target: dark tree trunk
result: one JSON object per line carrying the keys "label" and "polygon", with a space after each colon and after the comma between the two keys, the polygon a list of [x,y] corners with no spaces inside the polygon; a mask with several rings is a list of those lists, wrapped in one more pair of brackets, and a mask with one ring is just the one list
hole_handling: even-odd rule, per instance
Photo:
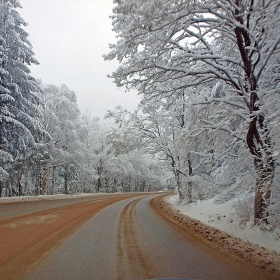
{"label": "dark tree trunk", "polygon": [[69,172],[65,171],[64,176],[64,193],[67,194],[68,194],[68,173]]}
{"label": "dark tree trunk", "polygon": [[[188,195],[188,202],[191,203],[192,201],[192,181],[188,181],[187,185]],[[191,177],[193,172],[190,158],[190,155],[188,155],[188,173],[189,177]]]}
{"label": "dark tree trunk", "polygon": [[[264,115],[260,109],[258,93],[258,82],[254,73],[256,65],[253,64],[248,52],[249,52],[248,48],[252,46],[249,33],[244,29],[236,27],[235,32],[238,47],[244,66],[245,82],[244,89],[250,97],[250,103],[246,103],[250,112],[251,119],[249,125],[247,136],[247,144],[251,154],[253,156],[256,174],[255,198],[254,205],[254,223],[257,224],[260,222],[268,222],[267,218],[269,214],[268,212],[268,208],[270,201],[271,187],[273,180],[275,169],[275,163],[272,157],[272,145]],[[235,10],[235,19],[242,25],[244,24],[244,20],[238,9]],[[240,6],[242,2],[241,0],[236,0],[236,5]],[[247,17],[247,27],[249,30],[250,24]]]}
{"label": "dark tree trunk", "polygon": [[20,180],[18,183],[18,195],[21,196],[22,196],[23,192],[22,194],[22,185]]}
{"label": "dark tree trunk", "polygon": [[114,177],[113,186],[113,192],[117,193],[116,192],[116,189],[117,181]]}
{"label": "dark tree trunk", "polygon": [[42,177],[42,181],[41,194],[44,195],[46,194],[47,184],[47,174],[48,168],[45,166],[43,166]]}
{"label": "dark tree trunk", "polygon": [[181,201],[185,199],[185,196],[182,191],[182,184],[181,180],[180,176],[181,177],[180,173],[176,170],[175,172],[175,176],[178,189],[179,197]]}
{"label": "dark tree trunk", "polygon": [[22,196],[23,192],[22,194],[22,183],[21,185],[22,174],[21,174],[19,179],[18,182],[18,196]]}
{"label": "dark tree trunk", "polygon": [[128,178],[127,182],[128,180],[127,184],[128,182],[127,191],[130,192],[131,192],[131,187],[132,185],[131,180],[132,178],[130,174],[128,177]]}
{"label": "dark tree trunk", "polygon": [[[246,30],[238,27],[235,27],[235,33],[238,47],[244,66],[245,82],[244,89],[250,97],[250,101],[247,105],[250,113],[251,119],[249,125],[247,136],[247,145],[254,159],[254,163],[256,174],[255,199],[254,204],[254,223],[257,224],[260,222],[268,222],[267,218],[269,214],[268,209],[270,202],[271,187],[273,180],[275,169],[275,163],[272,157],[272,146],[267,125],[265,122],[265,117],[260,109],[258,94],[258,82],[254,73],[256,65],[253,64],[251,58],[248,54],[248,50],[251,46],[251,41],[250,36]],[[244,21],[237,8],[235,12],[236,20],[243,24]],[[236,0],[236,5],[240,6],[242,1]],[[251,24],[248,21],[247,25]]]}
{"label": "dark tree trunk", "polygon": [[97,192],[99,192],[101,188],[101,184],[102,186],[101,182],[101,178],[99,177],[97,181]]}
{"label": "dark tree trunk", "polygon": [[51,195],[53,195],[53,193],[55,186],[55,174],[56,166],[53,166],[52,177],[52,184],[51,191]]}
{"label": "dark tree trunk", "polygon": [[[181,177],[179,170],[176,168],[176,164],[173,156],[171,155],[166,155],[171,159],[171,163],[173,171],[174,177],[175,175],[176,184],[178,188],[179,197],[181,201],[185,199],[185,197],[182,191],[182,184],[180,176]],[[179,163],[179,159],[178,157],[178,161]]]}
{"label": "dark tree trunk", "polygon": [[17,196],[17,193],[15,189],[14,188],[14,187],[11,188],[12,196]]}
{"label": "dark tree trunk", "polygon": [[259,99],[256,93],[256,84],[253,79],[251,82],[251,95],[250,104],[251,122],[250,120],[247,136],[247,144],[250,151],[254,159],[254,163],[256,174],[255,199],[254,204],[254,225],[263,222],[268,223],[267,219],[269,215],[268,208],[270,203],[271,185],[272,185],[275,171],[275,163],[272,156],[272,145],[267,126],[264,116],[260,111],[258,104]]}
{"label": "dark tree trunk", "polygon": [[35,194],[36,196],[39,195],[40,191],[41,183],[41,167],[40,163],[38,163],[37,168],[36,181],[35,186],[36,184],[35,190]]}
{"label": "dark tree trunk", "polygon": [[193,171],[192,168],[190,159],[188,157],[188,172],[189,170],[188,175],[191,176],[192,176]]}
{"label": "dark tree trunk", "polygon": [[108,194],[110,192],[109,187],[109,179],[107,176],[105,179],[105,190]]}
{"label": "dark tree trunk", "polygon": [[146,183],[144,179],[143,184],[143,190],[141,191],[145,192]]}
{"label": "dark tree trunk", "polygon": [[275,167],[272,159],[265,162],[261,159],[255,157],[254,161],[256,172],[256,185],[255,190],[254,213],[254,223],[257,224],[260,222],[268,223],[268,219],[269,213],[268,208],[270,204],[271,189],[272,181],[273,183],[274,171]]}

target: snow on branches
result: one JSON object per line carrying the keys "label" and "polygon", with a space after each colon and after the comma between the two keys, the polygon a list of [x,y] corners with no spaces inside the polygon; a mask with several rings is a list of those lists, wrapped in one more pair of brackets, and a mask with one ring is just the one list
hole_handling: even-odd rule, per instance
{"label": "snow on branches", "polygon": [[[124,86],[128,88],[136,88],[148,101],[163,100],[170,104],[177,98],[184,95],[198,104],[208,107],[206,116],[201,116],[201,129],[213,133],[222,130],[228,134],[226,146],[233,146],[237,142],[243,141],[243,147],[247,147],[251,154],[256,176],[255,207],[254,211],[255,223],[262,221],[267,222],[268,212],[275,169],[274,149],[279,146],[277,139],[272,133],[272,129],[276,130],[271,121],[279,119],[279,114],[272,109],[278,99],[279,91],[278,81],[279,69],[278,59],[280,46],[280,19],[279,15],[280,4],[278,0],[255,1],[225,0],[186,1],[168,0],[163,4],[158,0],[140,1],[123,0],[117,1],[112,18],[113,30],[117,33],[118,43],[110,45],[111,52],[104,58],[108,60],[116,58],[121,64],[111,77],[118,86]],[[217,90],[218,83],[222,89]]]}

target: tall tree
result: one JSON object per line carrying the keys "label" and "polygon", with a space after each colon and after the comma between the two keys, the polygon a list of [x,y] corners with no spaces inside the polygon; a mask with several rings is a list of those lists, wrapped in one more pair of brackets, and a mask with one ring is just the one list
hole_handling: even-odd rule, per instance
{"label": "tall tree", "polygon": [[[122,64],[112,76],[118,86],[136,87],[140,93],[156,98],[162,98],[172,95],[179,95],[187,89],[202,85],[207,86],[219,81],[227,85],[229,98],[219,98],[214,102],[224,102],[232,106],[232,111],[245,117],[248,121],[246,144],[253,158],[256,175],[254,214],[255,223],[267,220],[271,189],[275,171],[275,162],[273,158],[273,147],[268,119],[272,118],[269,110],[273,104],[270,97],[279,94],[274,86],[263,82],[269,78],[267,68],[279,68],[275,60],[280,48],[280,20],[279,13],[280,9],[279,0],[214,0],[207,0],[203,1],[187,0],[183,1],[171,0],[165,1],[163,6],[159,0],[139,1],[123,0],[117,1],[112,18],[114,30],[118,35],[119,41],[115,44],[110,45],[111,51],[105,58],[110,59],[117,58]],[[226,129],[225,122],[219,125]]]}
{"label": "tall tree", "polygon": [[[55,184],[56,172],[60,180],[64,180],[64,191],[66,194],[69,190],[69,186],[74,179],[79,168],[81,144],[79,137],[79,116],[80,112],[77,104],[75,92],[72,91],[64,84],[59,87],[54,85],[43,85],[43,91],[39,94],[42,101],[42,120],[43,128],[50,134],[52,139],[46,142],[48,151],[51,156],[51,160],[42,163],[40,169],[41,177],[46,178],[48,174],[52,174],[52,184],[49,192],[52,194],[55,189]],[[45,181],[40,187],[42,193],[45,194],[47,187]]]}
{"label": "tall tree", "polygon": [[[24,158],[30,156],[31,152],[41,140],[49,138],[49,135],[43,130],[39,121],[40,111],[38,105],[40,101],[35,92],[42,91],[36,81],[30,74],[29,65],[38,63],[34,56],[31,45],[27,38],[28,34],[24,31],[23,27],[27,25],[16,10],[21,7],[18,1],[14,0],[2,0],[0,4],[0,75],[1,79],[0,84],[0,124],[1,161],[0,165],[2,170],[8,171],[9,167],[8,163],[16,163],[23,162]],[[0,182],[3,183],[3,177]]]}

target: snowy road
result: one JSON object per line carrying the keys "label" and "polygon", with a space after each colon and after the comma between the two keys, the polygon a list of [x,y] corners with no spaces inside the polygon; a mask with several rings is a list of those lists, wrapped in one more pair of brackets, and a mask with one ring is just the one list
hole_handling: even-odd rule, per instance
{"label": "snowy road", "polygon": [[161,219],[152,211],[149,205],[151,197],[130,198],[111,205],[99,212],[89,220],[57,248],[52,251],[27,273],[23,279],[34,279],[57,279],[131,279],[172,278],[207,279],[263,279],[256,273],[240,263],[213,251],[208,247],[193,239]]}

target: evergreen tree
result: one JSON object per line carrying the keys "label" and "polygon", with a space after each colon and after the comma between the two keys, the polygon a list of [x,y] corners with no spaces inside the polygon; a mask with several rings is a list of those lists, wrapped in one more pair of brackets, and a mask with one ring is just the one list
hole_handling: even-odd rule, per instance
{"label": "evergreen tree", "polygon": [[36,80],[30,74],[29,65],[38,63],[34,56],[31,43],[27,40],[28,34],[23,28],[27,24],[16,10],[17,8],[21,8],[20,3],[16,0],[2,0],[0,3],[0,132],[1,153],[0,168],[0,183],[2,186],[4,179],[4,175],[8,175],[9,167],[17,163],[24,161],[38,145],[40,141],[49,137],[47,133],[43,130],[39,120],[40,113],[39,104],[40,101],[35,92],[41,91],[40,87]]}

